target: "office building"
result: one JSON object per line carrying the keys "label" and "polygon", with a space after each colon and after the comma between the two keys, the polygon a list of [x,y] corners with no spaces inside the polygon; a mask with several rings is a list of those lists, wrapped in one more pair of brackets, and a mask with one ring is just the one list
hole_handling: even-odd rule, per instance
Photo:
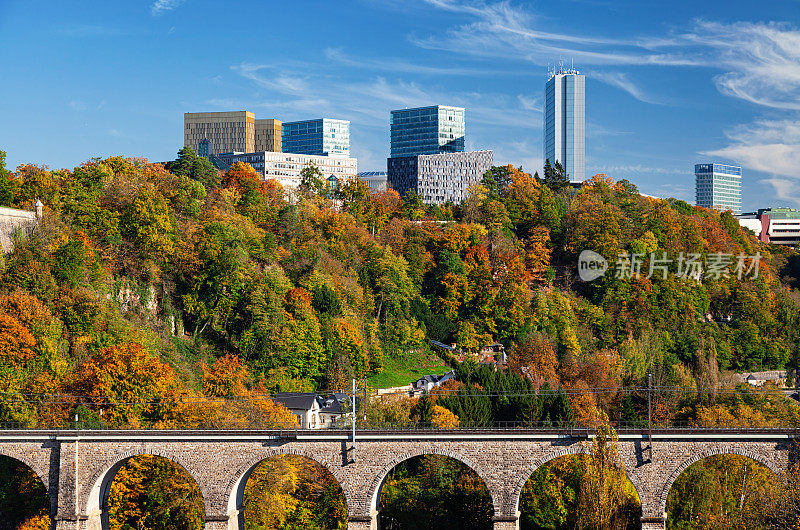
{"label": "office building", "polygon": [[200,156],[209,156],[232,152],[281,151],[281,120],[265,119],[256,120],[253,112],[243,111],[222,112],[184,113],[184,145],[193,149]]}
{"label": "office building", "polygon": [[274,119],[255,119],[254,151],[257,152],[265,151],[282,152],[282,121]]}
{"label": "office building", "polygon": [[696,205],[701,207],[718,209],[722,211],[730,210],[735,214],[741,214],[741,167],[713,163],[695,164],[696,186]]}
{"label": "office building", "polygon": [[369,171],[365,172],[359,172],[357,177],[369,185],[371,191],[387,191],[387,172],[383,171]]}
{"label": "office building", "polygon": [[781,208],[773,208],[759,209],[758,211],[737,215],[740,225],[753,231],[757,238],[763,242],[782,245],[795,246],[800,242],[800,211],[782,206]]}
{"label": "office building", "polygon": [[356,158],[312,155],[264,151],[247,153],[223,153],[218,156],[228,165],[238,162],[249,163],[265,180],[270,179],[278,180],[287,190],[293,190],[300,185],[302,169],[312,164],[320,169],[324,180],[334,175],[341,183],[350,178],[357,178],[357,162]]}
{"label": "office building", "polygon": [[245,111],[224,112],[184,113],[184,145],[191,148],[201,156],[215,155],[226,152],[253,152],[255,147],[255,118],[253,113]]}
{"label": "office building", "polygon": [[447,153],[401,157],[392,157],[387,160],[389,185],[404,197],[410,190],[415,191],[425,203],[441,205],[447,202],[460,203],[467,197],[467,191],[470,185],[480,182],[485,172],[491,168],[493,161],[493,152],[489,150],[482,151]]}
{"label": "office building", "polygon": [[390,111],[390,158],[402,157],[444,153],[463,152],[465,148],[465,108],[436,105],[425,107]]}
{"label": "office building", "polygon": [[563,167],[571,182],[583,182],[585,178],[585,77],[576,70],[561,68],[552,72],[545,86],[544,110],[543,153],[544,160],[549,160],[553,166],[557,160]]}
{"label": "office building", "polygon": [[292,122],[283,122],[282,127],[282,152],[301,154],[344,157],[350,157],[350,122],[345,120],[322,118],[318,119]]}

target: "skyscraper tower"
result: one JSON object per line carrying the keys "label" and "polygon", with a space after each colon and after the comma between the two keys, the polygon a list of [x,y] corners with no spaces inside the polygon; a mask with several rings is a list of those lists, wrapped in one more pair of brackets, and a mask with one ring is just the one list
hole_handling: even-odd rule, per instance
{"label": "skyscraper tower", "polygon": [[545,86],[544,111],[543,158],[553,164],[558,161],[572,182],[582,182],[585,178],[585,76],[572,68],[560,67],[550,72],[550,76]]}
{"label": "skyscraper tower", "polygon": [[741,214],[741,188],[742,170],[740,166],[712,163],[695,164],[696,188],[696,205],[707,208],[713,208],[723,211],[730,209],[734,215]]}

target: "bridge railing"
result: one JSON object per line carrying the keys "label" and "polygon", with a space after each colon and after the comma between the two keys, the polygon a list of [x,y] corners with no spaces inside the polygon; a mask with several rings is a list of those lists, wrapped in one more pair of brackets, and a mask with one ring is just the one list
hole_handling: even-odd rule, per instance
{"label": "bridge railing", "polygon": [[[618,432],[647,434],[651,430],[645,422],[616,422],[589,424],[573,422],[530,422],[512,421],[476,422],[462,421],[455,425],[444,425],[432,422],[404,421],[387,421],[379,422],[357,421],[356,426],[357,432],[497,432],[530,431],[577,436],[587,436],[603,426],[611,427]],[[39,430],[55,431],[64,430],[98,431],[111,430],[147,430],[160,431],[171,430],[194,431],[264,431],[277,432],[287,436],[294,436],[300,433],[337,430],[350,432],[352,425],[349,421],[338,422],[323,428],[302,428],[296,422],[282,423],[272,423],[229,421],[213,421],[182,427],[160,424],[122,424],[93,421],[72,421],[64,423],[34,422],[0,422],[0,431]],[[751,425],[701,425],[682,422],[673,422],[668,425],[652,425],[652,433],[676,432],[795,432],[800,436],[800,425],[755,424]]]}

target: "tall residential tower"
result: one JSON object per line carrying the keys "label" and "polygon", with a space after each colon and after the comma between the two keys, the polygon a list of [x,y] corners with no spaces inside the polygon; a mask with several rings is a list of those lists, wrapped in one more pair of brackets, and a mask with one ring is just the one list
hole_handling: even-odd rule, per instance
{"label": "tall residential tower", "polygon": [[395,110],[390,111],[390,158],[446,153],[463,152],[465,148],[465,108],[438,105],[425,107]]}
{"label": "tall residential tower", "polygon": [[741,178],[742,172],[741,167],[713,163],[695,164],[696,186],[696,205],[707,208],[714,208],[722,211],[730,209],[734,215],[741,214]]}
{"label": "tall residential tower", "polygon": [[585,77],[576,70],[561,68],[552,72],[545,86],[544,111],[543,158],[553,164],[558,160],[571,182],[582,182],[585,178]]}

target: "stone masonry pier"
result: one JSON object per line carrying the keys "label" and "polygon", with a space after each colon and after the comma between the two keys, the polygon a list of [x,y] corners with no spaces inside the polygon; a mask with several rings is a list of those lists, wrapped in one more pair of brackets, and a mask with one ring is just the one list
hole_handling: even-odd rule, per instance
{"label": "stone masonry pier", "polygon": [[[341,431],[10,431],[0,432],[0,454],[17,459],[35,471],[49,492],[54,530],[107,530],[107,495],[117,470],[133,455],[154,454],[177,462],[195,479],[204,498],[207,530],[239,530],[245,528],[241,513],[244,488],[250,473],[259,462],[272,456],[286,454],[303,455],[324,465],[340,484],[347,500],[350,530],[377,530],[380,488],[391,469],[404,460],[424,454],[439,454],[457,459],[472,468],[485,482],[494,503],[494,530],[514,530],[519,528],[519,499],[524,484],[536,468],[559,456],[589,452],[592,434],[523,431],[357,432],[354,450],[350,433]],[[781,431],[708,432],[653,431],[652,449],[648,434],[621,432],[617,446],[627,475],[639,494],[642,505],[642,527],[646,530],[665,529],[665,506],[670,487],[684,469],[702,458],[723,453],[747,456],[778,473],[786,469],[796,435]]]}

